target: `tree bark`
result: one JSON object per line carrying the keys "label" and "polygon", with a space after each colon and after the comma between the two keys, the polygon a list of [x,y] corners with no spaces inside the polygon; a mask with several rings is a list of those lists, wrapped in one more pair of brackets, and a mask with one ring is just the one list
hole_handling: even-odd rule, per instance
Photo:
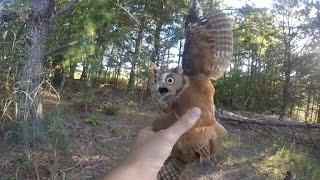
{"label": "tree bark", "polygon": [[64,89],[65,85],[66,79],[65,71],[63,69],[62,71],[62,78],[59,89],[60,93],[62,93]]}
{"label": "tree bark", "polygon": [[318,111],[317,114],[318,112],[317,117],[317,123],[320,123],[320,102],[318,105]]}
{"label": "tree bark", "polygon": [[141,18],[141,20],[138,28],[137,37],[135,48],[135,54],[131,64],[132,64],[129,80],[127,88],[127,91],[130,92],[130,91],[133,92],[135,79],[136,77],[136,65],[138,61],[139,63],[140,58],[142,42],[145,29],[145,18]]}
{"label": "tree bark", "polygon": [[[160,36],[162,29],[163,24],[162,20],[158,20],[157,24],[156,25],[156,29],[154,35],[154,47],[153,52],[151,58],[151,62],[156,63],[159,67],[159,63],[160,45]],[[154,79],[152,73],[151,73],[148,78],[147,83],[147,91],[146,89],[147,96],[150,96],[152,92],[151,87],[152,89],[152,84]]]}
{"label": "tree bark", "polygon": [[[308,120],[310,108],[311,98],[311,92],[310,87],[308,87],[307,100],[307,105],[305,115],[305,120],[307,123]],[[313,111],[310,112],[313,113]]]}
{"label": "tree bark", "polygon": [[154,37],[154,50],[152,56],[151,61],[157,64],[158,65],[159,65],[159,61],[160,45],[160,36],[162,29],[163,23],[160,19],[157,23],[155,32]]}
{"label": "tree bark", "polygon": [[54,10],[54,0],[33,0],[31,9],[29,14],[29,18],[26,25],[26,51],[27,55],[26,59],[19,64],[18,71],[17,87],[19,91],[17,99],[17,116],[18,120],[23,121],[21,120],[36,121],[41,119],[42,115],[41,104],[41,100],[38,94],[41,84],[44,79],[44,73],[43,62],[45,54],[45,43],[47,39],[49,32],[49,28],[51,20]]}
{"label": "tree bark", "polygon": [[285,32],[285,24],[283,21],[283,25],[284,43],[285,47],[284,51],[285,58],[283,66],[285,70],[285,79],[283,87],[282,96],[282,104],[280,108],[280,111],[279,120],[281,120],[286,116],[286,112],[287,106],[289,102],[290,98],[289,90],[290,86],[290,77],[292,69],[291,56],[291,46],[290,41],[288,36],[290,35],[290,27],[289,20],[286,21],[288,21],[287,23],[288,33]]}
{"label": "tree bark", "polygon": [[178,61],[178,66],[182,65],[181,64],[182,54],[182,46],[183,48],[182,44],[182,40],[180,40],[179,44],[179,48]]}
{"label": "tree bark", "polygon": [[116,69],[116,75],[113,87],[116,87],[118,84],[119,77],[121,72],[121,68],[123,63],[124,53],[125,55],[124,50],[124,48],[123,48],[120,54],[120,56],[117,68]]}
{"label": "tree bark", "polygon": [[86,82],[88,78],[88,67],[89,69],[88,64],[87,62],[83,62],[82,65],[83,66],[82,73],[80,79],[83,83],[84,84],[86,84]]}
{"label": "tree bark", "polygon": [[70,72],[69,78],[72,80],[74,80],[75,76],[74,77],[76,70],[76,66],[78,65],[74,64],[71,64],[69,68]]}
{"label": "tree bark", "polygon": [[2,21],[3,16],[2,18],[3,10],[3,3],[4,5],[3,0],[0,0],[0,24],[1,26],[3,19]]}

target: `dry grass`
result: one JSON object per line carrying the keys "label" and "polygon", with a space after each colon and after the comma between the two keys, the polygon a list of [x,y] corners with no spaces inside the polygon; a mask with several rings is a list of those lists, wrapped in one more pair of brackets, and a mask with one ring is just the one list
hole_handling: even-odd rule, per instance
{"label": "dry grass", "polygon": [[[141,107],[138,100],[125,98],[122,91],[115,91],[111,89],[102,89],[97,91],[93,101],[89,105],[92,114],[100,124],[93,126],[85,122],[86,118],[83,113],[82,102],[83,92],[72,93],[72,98],[66,98],[62,105],[61,123],[63,127],[63,132],[67,138],[67,148],[35,149],[19,150],[1,145],[0,152],[2,163],[0,167],[0,176],[8,178],[17,178],[22,177],[32,179],[38,178],[65,179],[84,179],[98,177],[120,163],[127,155],[138,131],[143,128],[149,126],[153,118],[156,114],[151,112],[149,107],[153,106],[151,100],[146,100]],[[319,151],[315,150],[308,141],[302,131],[297,132],[297,138],[293,139],[292,132],[286,128],[270,129],[259,126],[235,125],[222,122],[230,134],[223,149],[215,158],[214,163],[194,164],[186,173],[183,179],[281,179],[288,170],[292,171],[301,179],[318,179],[320,163]],[[44,96],[48,96],[48,100],[44,106],[49,117],[53,117],[55,113],[55,97],[45,92]],[[108,105],[119,108],[117,115],[107,116],[104,110]]]}

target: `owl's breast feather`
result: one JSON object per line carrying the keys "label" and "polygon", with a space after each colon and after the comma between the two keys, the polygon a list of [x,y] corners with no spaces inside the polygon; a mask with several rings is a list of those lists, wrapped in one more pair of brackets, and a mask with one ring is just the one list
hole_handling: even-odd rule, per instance
{"label": "owl's breast feather", "polygon": [[194,107],[198,107],[202,110],[201,116],[199,121],[203,121],[198,123],[203,124],[212,124],[213,120],[213,114],[212,110],[214,102],[213,103],[214,88],[211,82],[208,78],[203,75],[200,74],[200,75],[189,77],[189,82],[188,86],[184,89],[182,93],[176,100],[173,105],[173,111],[176,115],[176,116],[180,117],[187,112],[190,108]]}

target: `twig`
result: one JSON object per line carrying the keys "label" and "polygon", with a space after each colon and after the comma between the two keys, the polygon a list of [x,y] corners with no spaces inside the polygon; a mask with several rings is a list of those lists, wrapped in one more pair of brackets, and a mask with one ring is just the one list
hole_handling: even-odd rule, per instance
{"label": "twig", "polygon": [[135,20],[138,25],[140,25],[140,23],[129,11],[118,3],[117,6],[124,10],[131,18]]}
{"label": "twig", "polygon": [[288,128],[290,129],[294,139],[298,139],[297,138],[296,134],[293,128],[289,127]]}
{"label": "twig", "polygon": [[107,139],[103,142],[105,142],[117,140],[123,138],[120,136],[118,137]]}
{"label": "twig", "polygon": [[56,52],[66,48],[69,47],[71,47],[79,43],[81,41],[76,40],[75,41],[69,42],[65,44],[60,46],[53,50],[47,53],[46,56],[49,56]]}
{"label": "twig", "polygon": [[58,9],[53,16],[53,20],[56,16],[58,16],[63,13],[67,11],[70,7],[78,2],[78,0],[72,0],[70,1],[65,5],[62,7],[58,8]]}
{"label": "twig", "polygon": [[318,149],[320,149],[320,145],[319,147],[314,141],[311,134],[310,129],[309,131],[308,127],[305,127],[305,129],[308,135],[310,143],[313,144],[314,147]]}

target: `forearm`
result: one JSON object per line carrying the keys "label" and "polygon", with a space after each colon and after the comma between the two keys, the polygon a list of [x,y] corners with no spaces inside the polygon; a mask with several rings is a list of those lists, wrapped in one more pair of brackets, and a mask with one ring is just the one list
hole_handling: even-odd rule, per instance
{"label": "forearm", "polygon": [[[132,180],[151,179],[156,179],[155,176],[156,178],[158,172],[147,170],[146,167],[143,166],[142,163],[135,161],[129,159],[131,159],[130,157],[118,166],[113,169],[107,174],[103,177],[100,179],[107,180]],[[144,164],[146,163],[144,162],[143,162]],[[150,168],[149,166],[148,169]]]}

